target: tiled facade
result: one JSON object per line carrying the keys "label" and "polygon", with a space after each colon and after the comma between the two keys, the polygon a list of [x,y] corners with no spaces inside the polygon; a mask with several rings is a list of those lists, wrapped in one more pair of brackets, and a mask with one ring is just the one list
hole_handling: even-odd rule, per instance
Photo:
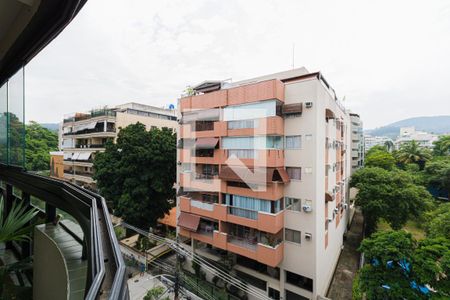
{"label": "tiled facade", "polygon": [[195,94],[179,99],[178,171],[177,175],[178,235],[198,253],[231,253],[234,261],[234,269],[245,273],[259,283],[258,287],[274,298],[293,299],[312,299],[319,295],[325,295],[339,255],[346,226],[348,178],[351,170],[350,131],[350,117],[337,100],[334,91],[319,73],[309,73],[303,68],[230,84],[207,82],[194,88]]}

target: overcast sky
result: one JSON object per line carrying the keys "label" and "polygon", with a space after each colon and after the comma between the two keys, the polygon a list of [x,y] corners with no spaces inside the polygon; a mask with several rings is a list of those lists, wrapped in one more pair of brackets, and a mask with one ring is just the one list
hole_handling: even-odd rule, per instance
{"label": "overcast sky", "polygon": [[210,1],[90,0],[64,32],[26,66],[26,107],[27,119],[42,122],[60,122],[64,114],[133,101],[158,106],[174,103],[186,86],[198,83],[206,79],[231,79],[235,81],[285,70],[292,69],[292,45],[295,44],[295,67],[305,66],[309,71],[321,71],[341,99],[345,96],[345,105],[362,116],[366,128],[371,128],[409,117],[428,115],[450,115],[450,1],[302,1],[263,1]]}

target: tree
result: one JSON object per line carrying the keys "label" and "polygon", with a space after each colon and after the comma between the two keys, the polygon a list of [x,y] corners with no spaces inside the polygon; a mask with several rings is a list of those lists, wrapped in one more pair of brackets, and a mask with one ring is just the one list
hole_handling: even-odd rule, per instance
{"label": "tree", "polygon": [[432,161],[427,164],[424,171],[428,184],[432,188],[436,188],[439,190],[443,190],[449,192],[448,198],[450,198],[450,158],[445,158],[441,159],[436,159]]}
{"label": "tree", "polygon": [[[450,272],[450,241],[444,238],[434,239],[426,239],[418,243],[413,239],[412,235],[403,231],[386,231],[376,233],[362,242],[359,251],[364,252],[367,264],[359,271],[354,285],[355,299],[361,299],[364,292],[366,299],[448,299],[450,282],[446,279]],[[425,295],[415,286],[424,286],[430,285],[436,292]]]}
{"label": "tree", "polygon": [[101,194],[113,204],[114,214],[120,216],[127,222],[141,228],[147,228],[156,225],[157,220],[165,215],[171,207],[168,201],[176,196],[173,187],[176,177],[176,135],[171,129],[165,128],[160,129],[156,128],[146,131],[145,125],[138,123],[122,128],[118,134],[117,143],[107,142],[105,152],[97,154],[94,161],[94,176]]}
{"label": "tree", "polygon": [[439,136],[439,138],[437,141],[433,142],[434,146],[433,150],[433,154],[436,156],[443,156],[450,155],[450,135],[442,135],[444,136]]}
{"label": "tree", "polygon": [[48,170],[49,168],[50,156],[49,152],[58,150],[58,138],[57,133],[51,131],[43,127],[39,124],[33,121],[31,121],[26,127],[26,134],[25,138],[26,146],[25,150],[26,162],[26,167],[28,170],[37,171]]}
{"label": "tree", "polygon": [[165,292],[165,288],[161,286],[157,286],[149,290],[145,296],[144,296],[143,300],[156,300],[160,298],[164,293]]}
{"label": "tree", "polygon": [[380,151],[384,152],[388,152],[388,150],[386,146],[380,145],[376,145],[372,147],[366,152],[366,157],[371,155],[372,153]]}
{"label": "tree", "polygon": [[444,203],[439,205],[436,209],[425,214],[425,218],[424,229],[428,237],[433,238],[442,237],[446,238],[450,240],[450,203]]}
{"label": "tree", "polygon": [[386,151],[376,150],[378,151],[371,151],[370,154],[366,155],[365,162],[365,166],[368,167],[379,167],[388,170],[392,170],[395,166],[395,160],[391,153],[390,153]]}
{"label": "tree", "polygon": [[414,140],[413,141],[407,142],[401,145],[399,150],[397,153],[397,158],[398,162],[402,165],[410,164],[411,163],[415,163],[419,165],[422,170],[426,162],[431,158],[431,154],[429,150],[422,147]]}
{"label": "tree", "polygon": [[393,229],[399,229],[403,227],[409,218],[419,216],[421,212],[427,209],[431,200],[431,196],[426,189],[422,186],[415,184],[414,179],[411,175],[404,171],[398,170],[389,171],[378,167],[366,167],[355,172],[352,177],[350,185],[359,189],[355,199],[355,204],[361,207],[364,218],[366,234],[371,234],[376,228],[380,218],[385,219]]}

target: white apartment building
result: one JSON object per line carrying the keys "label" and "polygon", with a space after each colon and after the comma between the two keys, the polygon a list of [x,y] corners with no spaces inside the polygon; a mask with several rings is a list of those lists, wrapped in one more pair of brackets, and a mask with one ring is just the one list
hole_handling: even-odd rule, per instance
{"label": "white apartment building", "polygon": [[[216,81],[207,81],[194,88],[195,95],[183,97],[179,102],[180,117],[177,182],[177,229],[180,239],[196,253],[217,261],[226,253],[233,258],[233,274],[257,288],[268,297],[287,300],[310,299],[325,296],[341,251],[348,215],[348,185],[352,167],[352,139],[350,115],[338,101],[335,92],[320,73],[309,73],[305,67],[224,85]],[[238,173],[248,167],[254,175],[245,177]],[[256,180],[257,174],[264,170],[268,175]]]}
{"label": "white apartment building", "polygon": [[154,127],[160,128],[164,127],[173,128],[175,131],[177,127],[176,116],[176,110],[161,108],[132,102],[108,108],[95,109],[85,113],[76,113],[65,116],[61,127],[60,138],[61,149],[64,153],[64,178],[72,181],[81,186],[94,190],[96,190],[95,182],[92,177],[93,173],[93,160],[96,153],[104,151],[105,144],[107,140],[115,140],[120,129],[132,124],[139,122],[145,125],[147,129]]}
{"label": "white apartment building", "polygon": [[364,149],[366,153],[371,148],[374,146],[385,146],[386,144],[387,143],[394,144],[393,140],[391,138],[384,136],[377,136],[365,135],[364,138]]}
{"label": "white apartment building", "polygon": [[429,133],[422,131],[416,131],[414,126],[410,126],[412,127],[401,127],[400,130],[400,134],[396,141],[395,140],[395,145],[396,149],[399,149],[401,145],[407,142],[416,141],[420,146],[428,148],[432,148],[433,146],[433,142],[438,140],[438,135]]}
{"label": "white apartment building", "polygon": [[351,131],[352,147],[351,152],[352,150],[352,173],[363,166],[364,162],[365,148],[364,150],[365,143],[364,145],[363,123],[360,118],[359,114],[350,113]]}

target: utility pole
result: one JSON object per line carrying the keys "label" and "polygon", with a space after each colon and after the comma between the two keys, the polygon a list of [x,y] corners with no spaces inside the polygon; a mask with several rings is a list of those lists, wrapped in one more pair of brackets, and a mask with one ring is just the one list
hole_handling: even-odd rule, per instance
{"label": "utility pole", "polygon": [[[180,280],[179,274],[180,270],[180,255],[177,250],[176,256],[176,260],[175,277],[174,296],[174,300],[179,300],[179,294],[180,284],[179,280]],[[179,237],[177,233],[176,242],[177,248],[178,250],[179,244]]]}

